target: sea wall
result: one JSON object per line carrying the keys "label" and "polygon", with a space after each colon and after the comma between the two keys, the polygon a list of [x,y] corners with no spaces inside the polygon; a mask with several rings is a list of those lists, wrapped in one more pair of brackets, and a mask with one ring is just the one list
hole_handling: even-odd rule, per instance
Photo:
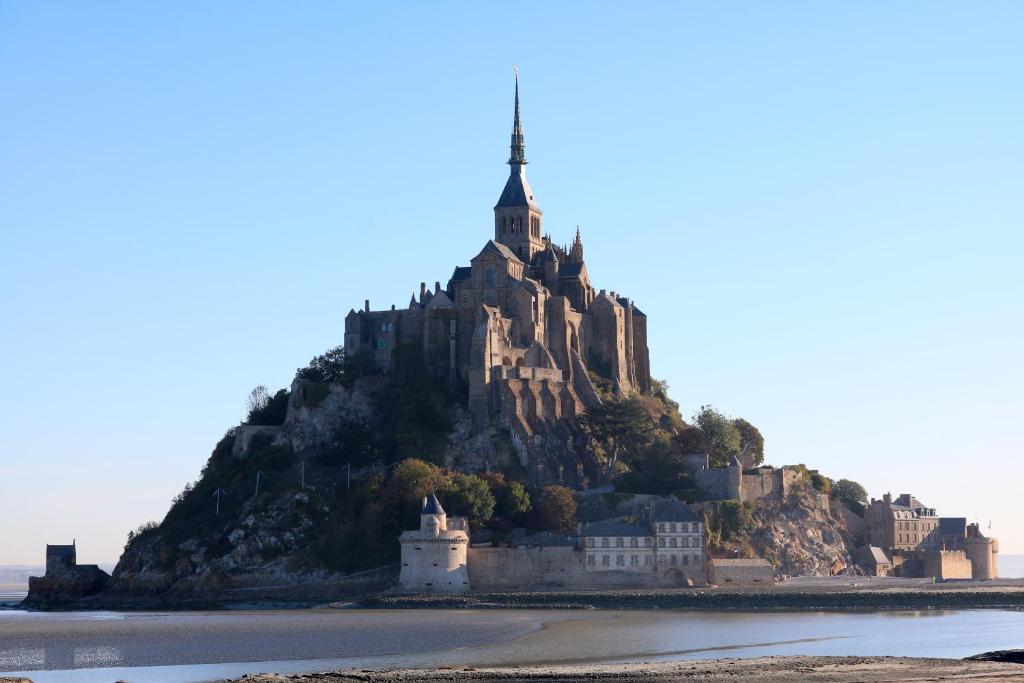
{"label": "sea wall", "polygon": [[564,590],[600,590],[678,587],[686,584],[688,579],[698,586],[704,583],[704,577],[699,573],[689,576],[677,567],[659,575],[653,573],[626,571],[588,571],[585,565],[586,554],[566,547],[502,548],[471,548],[468,552],[468,567],[471,590],[476,591]]}

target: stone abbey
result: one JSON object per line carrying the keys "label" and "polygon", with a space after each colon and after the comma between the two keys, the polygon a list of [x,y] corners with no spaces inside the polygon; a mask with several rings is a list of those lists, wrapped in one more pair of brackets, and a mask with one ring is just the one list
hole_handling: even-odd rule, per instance
{"label": "stone abbey", "polygon": [[404,346],[421,352],[432,372],[465,389],[475,429],[494,425],[508,428],[521,463],[538,469],[538,477],[574,482],[581,447],[572,428],[572,418],[601,401],[590,373],[607,380],[617,396],[649,392],[650,382],[646,316],[626,297],[614,291],[596,290],[589,278],[579,229],[571,246],[558,246],[544,230],[542,213],[526,177],[526,160],[517,78],[509,160],[510,174],[494,208],[493,236],[466,267],[457,267],[443,289],[438,281],[431,290],[423,282],[406,309],[371,311],[368,300],[362,311],[351,310],[345,320],[345,353],[371,353],[378,367],[390,370],[397,349]]}

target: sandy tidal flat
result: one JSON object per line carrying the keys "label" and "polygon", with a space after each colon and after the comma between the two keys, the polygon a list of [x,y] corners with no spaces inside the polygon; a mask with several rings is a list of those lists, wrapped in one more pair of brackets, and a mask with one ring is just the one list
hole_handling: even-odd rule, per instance
{"label": "sandy tidal flat", "polygon": [[748,659],[727,659],[663,663],[619,664],[561,666],[374,671],[365,669],[327,673],[291,675],[249,675],[235,681],[250,683],[400,683],[415,681],[545,681],[549,683],[564,681],[655,681],[666,683],[688,681],[826,681],[838,683],[969,680],[973,683],[1024,681],[1024,665],[966,660],[880,657],[765,657]]}

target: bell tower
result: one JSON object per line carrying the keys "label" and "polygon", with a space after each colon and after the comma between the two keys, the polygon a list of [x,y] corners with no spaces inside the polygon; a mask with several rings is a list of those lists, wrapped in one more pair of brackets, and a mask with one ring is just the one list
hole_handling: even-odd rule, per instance
{"label": "bell tower", "polygon": [[520,113],[518,72],[516,68],[514,115],[509,158],[510,174],[500,197],[494,208],[495,218],[495,241],[507,245],[524,263],[530,263],[536,253],[543,251],[545,246],[542,236],[542,212],[536,203],[526,175],[525,145]]}

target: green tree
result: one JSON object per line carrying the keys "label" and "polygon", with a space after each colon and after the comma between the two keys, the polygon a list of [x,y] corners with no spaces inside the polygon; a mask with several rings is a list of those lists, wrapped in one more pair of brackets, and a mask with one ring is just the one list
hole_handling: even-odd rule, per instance
{"label": "green tree", "polygon": [[603,461],[606,479],[611,478],[621,458],[626,461],[650,444],[657,426],[638,400],[628,398],[607,400],[602,405],[589,409],[578,418],[579,425],[590,440],[591,448]]}
{"label": "green tree", "polygon": [[430,463],[414,458],[409,458],[399,463],[396,467],[390,483],[393,496],[405,500],[418,500],[431,493],[446,490],[450,484],[445,472],[440,468]]}
{"label": "green tree", "polygon": [[820,492],[828,494],[832,491],[832,481],[825,476],[815,472],[810,474],[810,482],[814,489]]}
{"label": "green tree", "polygon": [[854,481],[847,479],[841,479],[834,482],[832,485],[831,495],[836,499],[842,502],[848,507],[854,509],[867,503],[868,497],[866,489],[860,484]]}
{"label": "green tree", "polygon": [[287,389],[281,389],[271,397],[267,396],[266,388],[261,385],[254,389],[247,402],[249,412],[245,423],[251,425],[278,426],[283,424],[286,418],[289,398],[289,393]]}
{"label": "green tree", "polygon": [[476,475],[459,473],[454,473],[451,478],[451,482],[445,494],[445,501],[449,513],[459,515],[466,515],[472,527],[478,529],[491,519],[495,506],[495,499],[486,480]]}
{"label": "green tree", "polygon": [[710,446],[710,454],[713,466],[721,466],[729,464],[733,457],[740,453],[741,443],[741,434],[733,420],[720,413],[710,406],[702,406],[701,410],[695,417],[696,424],[705,435]]}
{"label": "green tree", "polygon": [[720,526],[720,537],[722,541],[734,541],[739,540],[749,534],[756,526],[752,513],[752,505],[748,502],[743,502],[731,500],[727,500],[716,503]]}
{"label": "green tree", "polygon": [[739,456],[745,466],[754,466],[762,464],[764,460],[764,438],[756,427],[742,418],[737,418],[732,421],[740,435]]}
{"label": "green tree", "polygon": [[681,457],[681,453],[665,435],[659,434],[653,439],[648,447],[640,451],[631,459],[629,472],[623,474],[614,480],[616,491],[623,492],[666,495],[678,490],[691,487],[688,470]]}
{"label": "green tree", "polygon": [[307,367],[299,369],[296,374],[298,378],[317,383],[341,383],[345,377],[346,355],[343,346],[337,346],[313,358]]}
{"label": "green tree", "polygon": [[518,520],[531,509],[531,499],[524,486],[519,482],[508,482],[496,490],[497,505],[496,510],[499,515],[510,520]]}
{"label": "green tree", "polygon": [[347,355],[343,346],[338,346],[314,357],[306,367],[297,370],[296,376],[301,379],[312,382],[321,383],[338,383],[348,386],[356,379],[379,371],[372,352],[367,349],[362,349],[351,355]]}
{"label": "green tree", "polygon": [[535,508],[537,523],[541,529],[559,533],[570,533],[575,529],[577,505],[572,491],[564,487],[556,485],[549,485],[542,490]]}

